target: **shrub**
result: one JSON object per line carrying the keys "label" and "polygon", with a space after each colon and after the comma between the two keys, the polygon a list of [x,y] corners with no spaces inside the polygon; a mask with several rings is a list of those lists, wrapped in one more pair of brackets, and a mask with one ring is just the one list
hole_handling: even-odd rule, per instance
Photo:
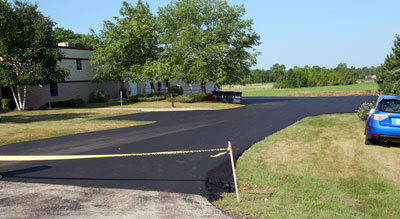
{"label": "shrub", "polygon": [[[361,121],[365,121],[365,118],[367,114],[370,110],[371,109],[375,106],[375,102],[369,102],[371,103],[365,102],[355,111],[357,116],[358,116]],[[370,109],[364,109],[365,106],[369,106]]]}
{"label": "shrub", "polygon": [[[65,101],[54,101],[56,102],[51,102],[51,108],[63,107],[63,102]],[[47,102],[46,105],[47,108],[49,108],[49,102]]]}
{"label": "shrub", "polygon": [[128,100],[131,102],[138,102],[139,100],[137,95],[128,95]]}
{"label": "shrub", "polygon": [[[80,105],[86,103],[81,99],[77,98],[73,98],[73,99],[62,101],[51,102],[51,107],[54,108],[60,107],[73,108],[78,107]],[[46,103],[46,107],[49,107],[49,103]]]}
{"label": "shrub", "polygon": [[104,93],[104,91],[97,90],[93,90],[95,91],[92,91],[89,98],[89,102],[96,103],[101,103],[106,101],[106,97]]}
{"label": "shrub", "polygon": [[6,98],[2,98],[4,99],[1,99],[1,109],[6,110],[4,111],[9,111],[10,109],[11,104],[11,100]]}
{"label": "shrub", "polygon": [[82,99],[76,98],[74,98],[69,100],[63,101],[63,107],[72,108],[78,107],[79,105],[84,104],[84,101]]}
{"label": "shrub", "polygon": [[165,100],[166,98],[166,96],[165,95],[155,94],[148,94],[146,95],[142,94],[139,94],[135,95],[128,95],[128,98],[130,102],[143,102],[156,101]]}
{"label": "shrub", "polygon": [[171,95],[175,97],[181,95],[183,95],[183,90],[181,86],[170,86],[168,89],[168,93],[170,97]]}
{"label": "shrub", "polygon": [[138,99],[140,102],[151,101],[156,101],[165,100],[166,98],[166,96],[160,95],[149,95],[151,96],[142,97],[138,97]]}
{"label": "shrub", "polygon": [[194,100],[194,102],[198,102],[207,101],[208,99],[207,95],[202,93],[194,93],[196,94],[192,94],[188,95],[188,96],[193,98]]}
{"label": "shrub", "polygon": [[191,97],[187,95],[181,95],[176,97],[175,96],[174,101],[184,103],[191,103],[195,102],[193,97]]}

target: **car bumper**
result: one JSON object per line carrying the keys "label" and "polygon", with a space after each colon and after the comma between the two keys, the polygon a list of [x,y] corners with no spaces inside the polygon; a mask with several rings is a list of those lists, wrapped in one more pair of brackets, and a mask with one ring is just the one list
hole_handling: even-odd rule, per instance
{"label": "car bumper", "polygon": [[373,124],[371,125],[367,125],[366,128],[366,135],[368,139],[379,139],[381,136],[384,137],[392,139],[400,139],[400,127],[384,126],[379,125],[379,122],[377,125],[377,122],[373,122]]}

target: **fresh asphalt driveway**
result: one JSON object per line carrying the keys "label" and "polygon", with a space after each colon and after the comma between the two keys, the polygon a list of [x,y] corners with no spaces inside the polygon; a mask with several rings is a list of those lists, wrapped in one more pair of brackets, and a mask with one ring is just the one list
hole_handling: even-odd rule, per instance
{"label": "fresh asphalt driveway", "polygon": [[[352,112],[365,101],[371,101],[377,98],[369,96],[352,96],[348,97],[275,97],[243,98],[244,107],[229,110],[211,111],[165,112],[156,112],[135,114],[115,117],[113,119],[125,120],[156,121],[156,123],[148,125],[73,135],[8,145],[0,147],[0,154],[4,155],[107,154],[134,153],[219,148],[226,147],[228,140],[232,142],[236,157],[252,145],[275,132],[288,126],[304,117],[328,113],[347,113]],[[110,188],[144,190],[168,192],[198,194],[211,198],[209,190],[215,191],[225,183],[230,181],[229,174],[222,174],[228,170],[227,163],[229,156],[225,155],[215,158],[210,157],[213,153],[196,153],[194,154],[138,157],[113,158],[78,160],[28,162],[0,162],[0,171],[3,175],[5,181],[56,184],[100,188]]]}

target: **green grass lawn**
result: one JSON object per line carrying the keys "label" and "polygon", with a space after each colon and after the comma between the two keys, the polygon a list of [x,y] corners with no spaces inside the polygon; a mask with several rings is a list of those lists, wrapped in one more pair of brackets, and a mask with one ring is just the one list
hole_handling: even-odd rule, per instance
{"label": "green grass lawn", "polygon": [[274,134],[262,141],[254,145],[241,156],[237,163],[237,171],[241,203],[236,203],[235,193],[223,194],[223,199],[213,202],[216,206],[233,214],[255,218],[400,218],[400,160],[400,147],[364,146],[364,123],[358,120],[356,114],[332,114],[306,118]]}
{"label": "green grass lawn", "polygon": [[[226,109],[235,108],[243,106],[244,105],[236,104],[219,103],[209,102],[203,102],[187,103],[183,103],[175,102],[174,104],[175,108],[199,108],[222,109]],[[137,102],[133,103],[129,102],[123,102],[123,107],[126,108],[171,108],[171,103],[168,101],[155,101],[151,102]],[[99,103],[88,103],[83,106],[83,107],[88,108],[101,108],[103,107],[120,108],[121,106],[120,102],[116,101],[115,102]]]}
{"label": "green grass lawn", "polygon": [[94,119],[113,116],[136,113],[133,111],[125,112],[121,113],[120,111],[108,111],[92,109],[60,109],[58,110],[41,110],[18,112],[9,112],[4,114],[0,114],[1,119],[0,126],[0,145],[40,139],[72,134],[118,128],[148,124],[152,122],[108,120],[96,120]]}
{"label": "green grass lawn", "polygon": [[360,91],[364,91],[371,90],[376,91],[378,87],[375,82],[363,82],[351,85],[330,86],[314,87],[302,88],[298,88],[276,89],[272,88],[273,84],[272,83],[262,84],[251,84],[244,86],[224,86],[221,88],[225,91],[231,91],[242,92],[242,96],[287,96],[297,94],[313,93],[336,92],[344,92],[351,91],[349,92]]}

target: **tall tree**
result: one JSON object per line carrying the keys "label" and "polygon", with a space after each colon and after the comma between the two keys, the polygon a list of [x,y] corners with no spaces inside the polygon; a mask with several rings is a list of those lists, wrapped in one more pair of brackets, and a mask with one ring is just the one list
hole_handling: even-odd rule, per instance
{"label": "tall tree", "polygon": [[387,56],[384,63],[377,71],[377,77],[376,82],[378,83],[379,89],[383,94],[391,94],[400,95],[400,36],[396,34],[396,38],[394,42],[394,46],[391,53]]}
{"label": "tall tree", "polygon": [[57,43],[62,42],[67,42],[72,40],[76,40],[76,38],[75,33],[71,30],[60,27],[56,27],[54,31],[54,33],[55,39]]}
{"label": "tall tree", "polygon": [[156,62],[160,48],[158,44],[158,37],[156,29],[156,17],[151,14],[148,4],[144,4],[139,0],[135,7],[125,1],[120,11],[121,18],[115,17],[115,22],[105,21],[103,29],[97,37],[97,41],[94,45],[94,54],[92,58],[92,62],[99,65],[96,69],[96,74],[93,79],[98,82],[109,81],[128,80],[132,81],[159,80],[164,80],[162,73],[167,72],[164,65]]}
{"label": "tall tree", "polygon": [[259,36],[252,29],[252,20],[243,19],[245,11],[244,6],[230,6],[225,0],[178,0],[172,2],[165,7],[159,9],[159,16],[161,37],[160,41],[165,49],[161,57],[162,63],[168,63],[174,73],[176,78],[188,82],[199,82],[204,93],[206,82],[214,82],[218,84],[239,82],[247,76],[250,72],[249,67],[256,63],[256,57],[257,53],[252,50],[254,46],[259,45]]}
{"label": "tall tree", "polygon": [[89,34],[85,34],[75,33],[71,30],[60,27],[56,27],[54,31],[54,33],[55,39],[57,43],[64,42],[69,42],[74,43],[76,47],[85,48],[92,48],[95,40],[93,35]]}
{"label": "tall tree", "polygon": [[11,88],[14,100],[19,111],[24,110],[25,108],[27,86],[45,85],[54,82],[63,80],[69,73],[59,68],[56,61],[61,58],[61,53],[56,47],[56,43],[53,30],[54,22],[37,10],[37,5],[29,4],[25,2],[15,1],[13,5],[5,0],[0,0],[0,83]]}
{"label": "tall tree", "polygon": [[274,65],[270,67],[271,75],[272,80],[270,81],[274,81],[281,80],[286,71],[286,69],[285,65],[274,64]]}

